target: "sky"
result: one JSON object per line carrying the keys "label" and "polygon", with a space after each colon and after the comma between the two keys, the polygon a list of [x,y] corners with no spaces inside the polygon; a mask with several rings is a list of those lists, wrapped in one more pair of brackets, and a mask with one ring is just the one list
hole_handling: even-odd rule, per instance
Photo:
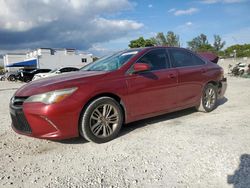
{"label": "sky", "polygon": [[239,44],[250,43],[250,0],[176,0],[174,1],[160,0],[68,0],[0,0],[0,54],[13,51],[33,49],[42,47],[55,48],[75,48],[79,50],[89,52],[95,55],[100,56],[108,54],[112,52],[128,48],[129,41],[133,40],[141,36],[148,38],[154,37],[159,32],[165,33],[172,31],[179,35],[181,46],[186,48],[187,42],[202,33],[206,34],[210,43],[213,43],[213,35],[216,34],[221,36],[226,42],[226,47],[235,44]]}

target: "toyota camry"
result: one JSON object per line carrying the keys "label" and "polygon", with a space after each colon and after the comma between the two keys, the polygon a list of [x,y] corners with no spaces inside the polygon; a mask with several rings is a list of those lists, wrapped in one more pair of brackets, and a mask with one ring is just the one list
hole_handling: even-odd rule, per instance
{"label": "toyota camry", "polygon": [[215,109],[217,104],[218,99],[223,97],[227,86],[226,78],[224,78],[223,69],[216,64],[186,49],[169,47],[147,47],[149,48],[128,49],[100,59],[82,68],[80,71],[30,82],[16,91],[10,102],[10,113],[12,121],[12,128],[18,133],[34,137],[53,140],[58,139],[64,139],[81,136],[90,141],[101,143],[109,141],[115,138],[118,134],[122,126],[130,122],[188,108],[193,107],[200,111],[209,112]]}

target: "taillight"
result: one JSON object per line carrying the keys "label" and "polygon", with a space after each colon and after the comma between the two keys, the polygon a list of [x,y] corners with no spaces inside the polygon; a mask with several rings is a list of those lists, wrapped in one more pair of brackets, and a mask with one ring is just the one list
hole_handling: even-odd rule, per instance
{"label": "taillight", "polygon": [[225,78],[224,77],[224,69],[222,68],[220,68],[220,71],[221,79]]}

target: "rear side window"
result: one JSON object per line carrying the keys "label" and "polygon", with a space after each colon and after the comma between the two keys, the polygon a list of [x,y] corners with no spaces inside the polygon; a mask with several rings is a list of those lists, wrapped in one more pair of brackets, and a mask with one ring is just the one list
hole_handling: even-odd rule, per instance
{"label": "rear side window", "polygon": [[175,49],[171,49],[169,50],[172,63],[174,67],[178,67],[193,66],[202,65],[206,63],[203,60],[189,52],[184,50]]}
{"label": "rear side window", "polygon": [[72,71],[79,71],[79,69],[77,68],[72,68]]}
{"label": "rear side window", "polygon": [[149,52],[140,58],[137,62],[138,63],[145,63],[150,65],[151,66],[151,70],[158,70],[163,69],[171,67],[170,66],[167,54],[165,49],[158,49],[150,51]]}
{"label": "rear side window", "polygon": [[40,71],[42,73],[50,72],[49,71],[51,70],[45,69]]}
{"label": "rear side window", "polygon": [[68,72],[69,69],[67,68],[62,68],[60,71],[61,73],[66,72]]}
{"label": "rear side window", "polygon": [[203,60],[195,55],[192,55],[193,61],[193,65],[204,65],[205,63]]}

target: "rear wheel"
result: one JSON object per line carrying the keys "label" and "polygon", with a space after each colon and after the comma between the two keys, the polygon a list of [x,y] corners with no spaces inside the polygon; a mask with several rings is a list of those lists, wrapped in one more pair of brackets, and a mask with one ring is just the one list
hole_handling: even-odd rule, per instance
{"label": "rear wheel", "polygon": [[217,104],[217,98],[218,96],[217,91],[217,87],[212,84],[207,84],[204,89],[202,94],[201,99],[199,106],[198,106],[195,108],[199,111],[205,112],[209,112],[215,109]]}
{"label": "rear wheel", "polygon": [[107,142],[115,138],[118,134],[123,122],[123,112],[119,103],[112,98],[108,97],[102,97],[95,100],[89,104],[84,112],[82,113],[81,118],[80,125],[79,130],[80,128],[80,133],[83,137],[89,141],[91,141],[97,143],[102,143]]}

